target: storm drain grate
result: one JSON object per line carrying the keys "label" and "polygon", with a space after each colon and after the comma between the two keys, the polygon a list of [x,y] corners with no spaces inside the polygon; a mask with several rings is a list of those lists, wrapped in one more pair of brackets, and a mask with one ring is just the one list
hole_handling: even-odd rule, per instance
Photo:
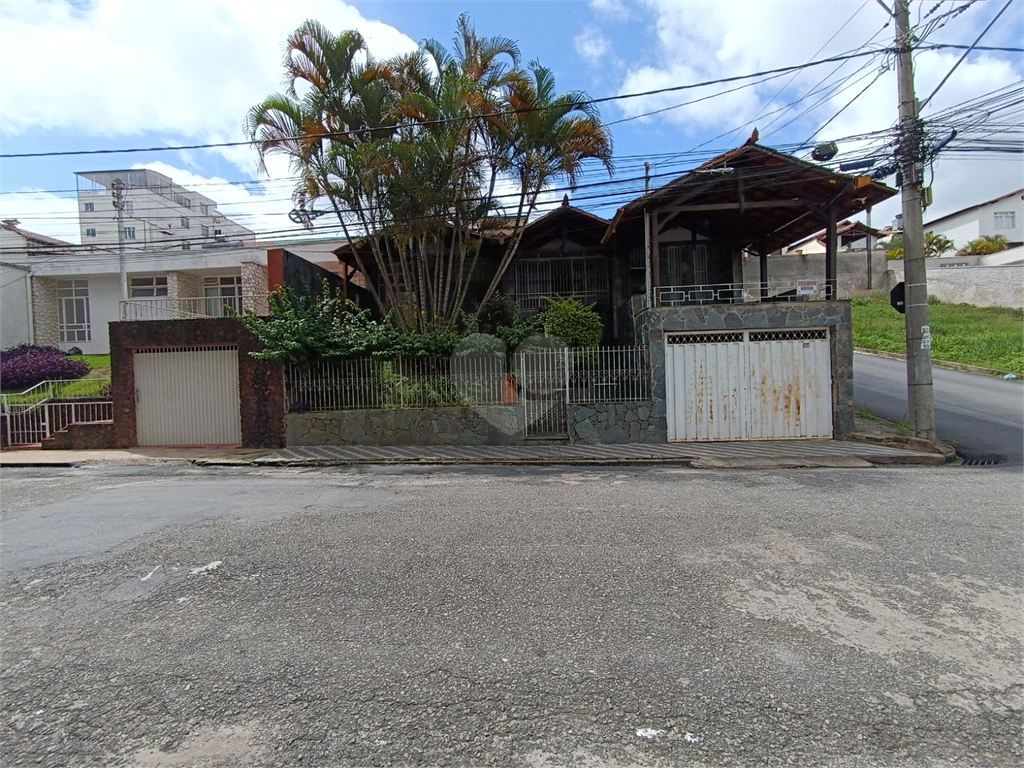
{"label": "storm drain grate", "polygon": [[960,454],[960,466],[970,467],[981,466],[994,466],[1002,463],[1002,457],[995,455],[966,455]]}

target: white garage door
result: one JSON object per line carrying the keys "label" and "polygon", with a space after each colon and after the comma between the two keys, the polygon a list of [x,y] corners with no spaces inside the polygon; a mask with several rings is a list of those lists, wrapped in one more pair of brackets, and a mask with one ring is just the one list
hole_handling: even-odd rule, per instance
{"label": "white garage door", "polygon": [[219,346],[212,347],[136,350],[134,354],[134,369],[136,396],[137,443],[141,446],[191,446],[236,445],[241,444],[241,423],[238,372],[238,352],[236,347]]}
{"label": "white garage door", "polygon": [[668,436],[671,441],[700,441],[832,437],[832,384],[828,332],[825,328],[788,331],[736,331],[669,334],[666,339],[666,377]]}

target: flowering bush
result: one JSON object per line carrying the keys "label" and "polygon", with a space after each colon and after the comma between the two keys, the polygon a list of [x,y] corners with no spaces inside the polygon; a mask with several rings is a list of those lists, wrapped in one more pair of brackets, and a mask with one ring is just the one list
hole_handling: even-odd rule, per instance
{"label": "flowering bush", "polygon": [[45,380],[77,380],[89,371],[89,364],[71,359],[63,352],[57,348],[20,345],[0,353],[0,388],[20,390],[29,388]]}

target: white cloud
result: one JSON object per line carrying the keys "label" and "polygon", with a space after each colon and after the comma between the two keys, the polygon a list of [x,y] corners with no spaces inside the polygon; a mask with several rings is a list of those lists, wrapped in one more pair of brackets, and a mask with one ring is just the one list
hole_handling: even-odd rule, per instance
{"label": "white cloud", "polygon": [[78,203],[74,196],[63,196],[40,190],[25,189],[14,192],[6,192],[0,195],[0,219],[18,219],[20,227],[29,231],[57,238],[72,243],[80,243],[80,232],[78,222]]}
{"label": "white cloud", "polygon": [[574,45],[577,52],[582,58],[592,65],[596,66],[605,63],[611,51],[611,43],[597,28],[588,26],[585,30],[574,38]]}
{"label": "white cloud", "polygon": [[[714,0],[691,0],[685,4],[669,0],[645,0],[657,42],[629,66],[618,89],[620,93],[639,92],[772,69],[842,54],[870,40],[877,46],[892,45],[893,29],[881,7],[858,0],[835,0],[823,6],[816,0],[744,4],[742,13],[735,13],[735,5]],[[638,121],[660,128],[667,122],[678,126],[677,141],[682,152],[700,141],[696,138],[736,130],[714,144],[718,147],[739,145],[757,125],[763,144],[797,143],[814,137],[817,130],[874,79],[885,60],[881,57],[872,62],[867,58],[809,68],[750,87]],[[952,156],[936,162],[934,182],[935,204],[926,216],[935,217],[1022,186],[1019,158],[996,160]],[[1024,77],[1024,66],[1019,56],[974,53],[951,77],[924,114],[943,109]],[[897,116],[895,72],[889,68],[821,133],[820,138],[830,139],[884,129],[894,124]],[[953,49],[919,52],[915,57],[916,90],[922,98],[932,91],[963,51]],[[615,102],[625,118],[734,88],[739,82]],[[979,4],[935,34],[932,41],[958,42],[973,40],[995,12]],[[1019,21],[995,27],[984,42],[991,45],[1012,44],[1020,31]],[[898,197],[875,212],[883,220],[898,212]],[[834,82],[845,90],[808,96],[808,92]],[[797,106],[772,115],[775,110],[799,99]],[[839,148],[845,153],[857,146],[848,142]]]}
{"label": "white cloud", "polygon": [[631,13],[624,0],[590,0],[590,5],[596,14],[603,17],[618,20],[624,20],[630,17]]}
{"label": "white cloud", "polygon": [[365,19],[358,10],[337,0],[208,0],[204,2],[172,2],[168,0],[97,0],[83,8],[64,0],[28,0],[0,5],[0,111],[4,116],[1,130],[8,135],[55,129],[80,132],[89,136],[120,137],[151,131],[173,137],[191,137],[200,142],[241,139],[246,110],[270,94],[282,90],[281,52],[284,38],[306,19],[315,17],[332,30],[360,29],[375,56],[384,57],[415,49],[415,42],[391,26]]}

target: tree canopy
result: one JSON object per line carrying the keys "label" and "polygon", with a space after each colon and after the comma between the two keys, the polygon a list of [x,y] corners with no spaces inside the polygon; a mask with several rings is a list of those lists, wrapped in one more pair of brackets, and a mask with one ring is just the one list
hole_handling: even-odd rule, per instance
{"label": "tree canopy", "polygon": [[370,274],[364,259],[371,258],[383,285],[366,285],[382,313],[396,308],[395,322],[405,332],[455,323],[463,308],[485,235],[500,228],[503,234],[500,261],[480,306],[486,305],[515,255],[524,228],[544,189],[561,179],[574,190],[584,163],[593,159],[612,171],[612,139],[585,92],[558,93],[552,72],[534,60],[524,67],[517,42],[505,37],[479,37],[466,14],[458,18],[452,51],[433,39],[424,42],[417,52],[385,60],[375,59],[358,31],[333,33],[318,22],[306,21],[288,38],[284,62],[286,88],[249,110],[247,132],[258,144],[262,159],[273,152],[287,155],[300,179],[293,194],[299,218],[308,221],[327,210],[340,221],[360,271]]}

